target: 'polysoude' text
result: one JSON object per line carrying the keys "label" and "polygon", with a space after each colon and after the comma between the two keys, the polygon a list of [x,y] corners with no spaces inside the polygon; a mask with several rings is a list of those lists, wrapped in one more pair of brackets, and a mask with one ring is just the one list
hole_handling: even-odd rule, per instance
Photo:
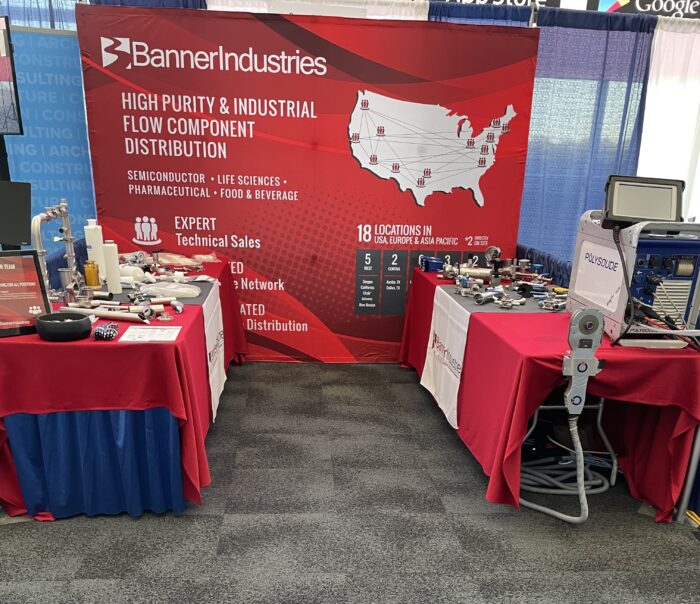
{"label": "'polysoude' text", "polygon": [[585,260],[590,263],[615,272],[618,270],[619,262],[599,256],[590,252],[585,252]]}

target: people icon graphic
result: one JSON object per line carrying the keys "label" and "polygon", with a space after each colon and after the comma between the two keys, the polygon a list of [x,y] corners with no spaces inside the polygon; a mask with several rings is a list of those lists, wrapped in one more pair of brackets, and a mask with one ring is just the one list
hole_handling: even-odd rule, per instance
{"label": "people icon graphic", "polygon": [[142,219],[142,229],[143,239],[146,241],[152,241],[151,232],[151,224],[148,217],[144,216]]}
{"label": "people icon graphic", "polygon": [[162,243],[158,235],[158,225],[156,219],[153,217],[144,216],[142,217],[136,217],[134,223],[135,237],[131,240],[135,243],[141,245],[156,245]]}
{"label": "people icon graphic", "polygon": [[42,314],[42,309],[38,306],[30,306],[28,309],[28,313],[31,315],[38,315]]}
{"label": "people icon graphic", "polygon": [[135,220],[135,229],[136,235],[135,240],[143,240],[143,235],[142,228],[141,219],[142,218],[138,217]]}

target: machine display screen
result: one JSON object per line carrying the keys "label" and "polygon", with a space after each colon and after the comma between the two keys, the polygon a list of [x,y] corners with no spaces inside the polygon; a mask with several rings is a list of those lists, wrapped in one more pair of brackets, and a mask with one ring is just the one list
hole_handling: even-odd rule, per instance
{"label": "machine display screen", "polygon": [[634,183],[616,182],[614,186],[612,209],[614,215],[618,217],[628,216],[650,220],[674,221],[677,215],[678,191],[675,186],[640,183]]}
{"label": "machine display screen", "polygon": [[28,245],[31,239],[31,184],[5,181],[0,180],[0,244],[19,245]]}

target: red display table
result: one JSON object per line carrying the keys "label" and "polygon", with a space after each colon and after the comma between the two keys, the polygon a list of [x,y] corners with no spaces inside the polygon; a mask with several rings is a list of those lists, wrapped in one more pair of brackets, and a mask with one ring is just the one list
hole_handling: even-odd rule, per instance
{"label": "red display table", "polygon": [[[36,335],[0,339],[0,501],[9,513],[23,513],[23,501],[6,436],[2,418],[17,413],[44,414],[65,411],[138,410],[166,408],[179,422],[183,490],[185,499],[201,503],[201,489],[211,483],[204,443],[212,415],[202,306],[186,305],[183,313],[164,325],[182,327],[176,342],[124,344],[117,341],[107,342],[88,339],[76,342],[56,343],[43,341]],[[245,354],[247,349],[238,303],[227,262],[205,264],[205,272],[219,280],[224,330],[224,351],[226,363]],[[120,323],[122,333],[132,323]]]}
{"label": "red display table", "polygon": [[[490,478],[486,498],[495,503],[505,503],[519,507],[521,447],[531,417],[550,392],[563,382],[561,371],[563,357],[568,349],[569,313],[512,315],[483,312],[471,315],[458,397],[458,433]],[[647,350],[639,348],[612,347],[606,335],[596,355],[607,362],[604,370],[588,382],[590,394],[608,399],[605,424],[620,458],[620,465],[633,496],[656,507],[658,521],[670,521],[684,482],[695,428],[700,422],[700,354],[690,350]],[[413,278],[401,349],[401,360],[422,373],[429,337],[434,289],[446,282],[416,269]]]}

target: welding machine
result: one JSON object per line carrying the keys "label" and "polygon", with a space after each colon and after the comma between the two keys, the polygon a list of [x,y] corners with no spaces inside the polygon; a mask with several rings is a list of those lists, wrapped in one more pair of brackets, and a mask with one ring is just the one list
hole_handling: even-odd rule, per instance
{"label": "welding machine", "polygon": [[689,333],[699,327],[700,293],[697,285],[700,268],[700,224],[682,222],[681,214],[683,182],[679,181],[633,177],[611,176],[606,186],[606,202],[604,211],[590,211],[583,214],[579,224],[567,309],[573,311],[579,308],[597,308],[604,316],[605,332],[614,340],[626,345],[657,347],[673,347],[685,345],[683,341],[659,337],[670,334],[668,330]]}

